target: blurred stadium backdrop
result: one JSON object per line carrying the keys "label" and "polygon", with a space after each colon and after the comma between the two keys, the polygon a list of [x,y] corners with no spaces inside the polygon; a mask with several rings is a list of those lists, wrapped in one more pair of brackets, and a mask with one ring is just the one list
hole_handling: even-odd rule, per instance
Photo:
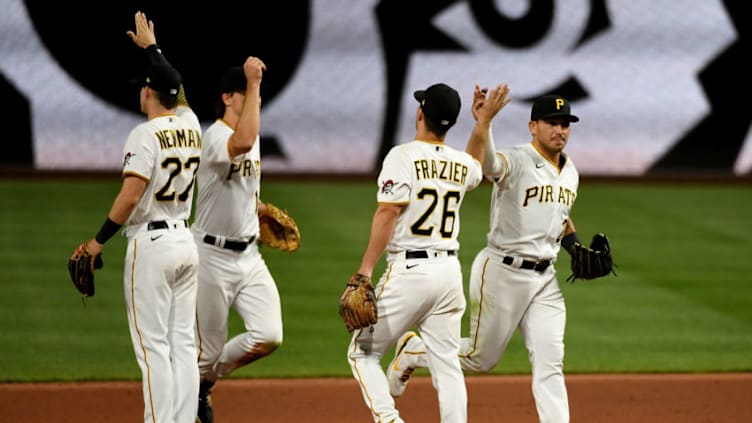
{"label": "blurred stadium backdrop", "polygon": [[[136,89],[127,83],[141,71],[142,56],[124,33],[133,26],[133,13],[139,8],[155,21],[157,38],[168,57],[183,75],[188,98],[205,125],[212,123],[217,77],[226,65],[240,65],[249,54],[261,57],[268,66],[262,92],[262,134],[265,171],[279,173],[373,173],[390,146],[412,140],[415,103],[411,92],[440,81],[456,87],[463,96],[465,108],[447,143],[462,147],[473,121],[469,110],[473,86],[509,82],[514,100],[497,119],[495,135],[500,146],[526,142],[531,99],[553,91],[570,99],[582,121],[575,126],[568,150],[583,175],[623,176],[707,173],[750,177],[752,169],[752,109],[743,101],[752,94],[746,70],[750,36],[741,2],[715,0],[633,1],[579,0],[363,0],[302,0],[282,2],[251,2],[213,1],[210,8],[199,2],[176,9],[169,3],[150,1],[116,2],[100,9],[84,1],[53,2],[4,0],[0,23],[0,87],[3,96],[3,126],[8,140],[0,164],[25,169],[50,170],[119,170],[122,146],[129,130],[141,120]],[[251,19],[250,25],[226,25],[227,11]]]}

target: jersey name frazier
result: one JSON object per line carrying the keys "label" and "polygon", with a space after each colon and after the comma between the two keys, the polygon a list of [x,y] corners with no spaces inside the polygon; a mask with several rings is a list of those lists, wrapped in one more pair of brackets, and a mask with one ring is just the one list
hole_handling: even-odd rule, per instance
{"label": "jersey name frazier", "polygon": [[448,181],[461,185],[465,185],[466,178],[468,174],[468,168],[465,164],[458,162],[444,160],[424,159],[414,160],[414,166],[417,180],[424,179],[436,179]]}
{"label": "jersey name frazier", "polygon": [[[523,203],[523,207],[527,207],[532,199],[534,202],[536,198],[539,203],[551,203],[555,202],[553,193],[555,189],[552,185],[542,185],[538,186],[535,186],[525,189],[525,197]],[[576,197],[576,193],[568,188],[559,186],[558,191],[556,202],[570,207],[574,202]]]}
{"label": "jersey name frazier", "polygon": [[243,159],[245,160],[231,163],[230,162],[229,171],[227,175],[226,180],[230,180],[232,178],[233,174],[238,173],[240,177],[248,177],[254,175],[254,163],[257,170],[260,166],[260,160]]}
{"label": "jersey name frazier", "polygon": [[165,130],[156,131],[154,134],[159,141],[160,149],[164,150],[172,148],[201,148],[201,136],[198,130],[190,129],[163,129]]}

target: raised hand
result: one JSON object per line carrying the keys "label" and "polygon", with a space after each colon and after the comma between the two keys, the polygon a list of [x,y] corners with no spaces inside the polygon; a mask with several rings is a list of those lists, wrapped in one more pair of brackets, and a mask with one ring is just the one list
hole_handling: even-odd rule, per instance
{"label": "raised hand", "polygon": [[486,88],[481,89],[476,85],[473,102],[473,115],[477,121],[481,121],[490,122],[497,113],[504,107],[511,102],[512,98],[509,94],[510,90],[507,84],[499,84],[489,92]]}
{"label": "raised hand", "polygon": [[135,13],[135,32],[128,30],[127,34],[138,47],[145,48],[155,44],[156,44],[156,40],[153,21],[147,20],[146,16],[143,12],[139,11]]}
{"label": "raised hand", "polygon": [[478,110],[482,105],[486,98],[486,95],[488,91],[488,88],[481,88],[476,83],[474,90],[472,108],[471,108],[474,119],[477,120],[478,116]]}
{"label": "raised hand", "polygon": [[248,82],[253,82],[260,83],[262,79],[264,70],[266,72],[266,66],[262,60],[256,57],[251,56],[246,59],[243,66],[244,73]]}

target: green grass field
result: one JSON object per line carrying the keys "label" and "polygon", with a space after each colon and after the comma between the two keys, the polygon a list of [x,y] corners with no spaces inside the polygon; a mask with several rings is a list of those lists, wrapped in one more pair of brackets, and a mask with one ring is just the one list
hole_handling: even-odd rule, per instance
{"label": "green grass field", "polygon": [[[573,217],[583,240],[599,230],[608,234],[612,242],[618,276],[589,282],[565,283],[570,259],[563,253],[557,266],[568,309],[565,369],[567,373],[620,372],[687,372],[752,371],[752,186],[616,184],[590,183],[582,182]],[[109,242],[104,253],[105,268],[97,273],[97,293],[84,305],[68,278],[65,262],[77,244],[97,231],[119,189],[119,180],[95,181],[0,181],[0,346],[0,381],[23,381],[141,379],[129,338],[123,297],[122,274],[125,240],[119,236]],[[301,227],[302,248],[293,255],[265,249],[264,255],[281,292],[286,340],[276,353],[234,373],[231,377],[285,377],[350,376],[344,353],[350,338],[336,311],[343,285],[358,265],[368,237],[375,200],[375,183],[288,182],[271,180],[263,183],[262,198],[290,211]],[[486,184],[468,195],[463,207],[460,257],[467,281],[473,256],[485,243],[490,185]],[[527,354],[517,334],[494,373],[529,373]],[[231,334],[243,327],[234,313],[231,318]]]}

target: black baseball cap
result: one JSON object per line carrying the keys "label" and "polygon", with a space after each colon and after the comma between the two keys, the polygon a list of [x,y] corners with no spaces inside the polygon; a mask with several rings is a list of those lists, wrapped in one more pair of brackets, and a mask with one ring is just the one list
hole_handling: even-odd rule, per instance
{"label": "black baseball cap", "polygon": [[135,79],[132,82],[141,86],[147,86],[160,93],[171,96],[177,96],[179,91],[182,80],[180,73],[171,66],[167,65],[153,65],[148,66],[143,77]]}
{"label": "black baseball cap", "polygon": [[461,106],[461,101],[458,92],[444,83],[439,83],[430,86],[424,90],[419,90],[414,92],[415,99],[420,103],[424,114],[434,123],[449,128],[456,122]]}
{"label": "black baseball cap", "polygon": [[570,122],[578,122],[580,118],[570,113],[570,104],[568,100],[558,95],[547,95],[539,98],[533,104],[531,112],[531,120],[534,121],[557,117],[561,117],[565,118]]}
{"label": "black baseball cap", "polygon": [[219,86],[219,93],[246,92],[247,82],[246,77],[242,66],[234,66],[226,69],[220,77]]}

